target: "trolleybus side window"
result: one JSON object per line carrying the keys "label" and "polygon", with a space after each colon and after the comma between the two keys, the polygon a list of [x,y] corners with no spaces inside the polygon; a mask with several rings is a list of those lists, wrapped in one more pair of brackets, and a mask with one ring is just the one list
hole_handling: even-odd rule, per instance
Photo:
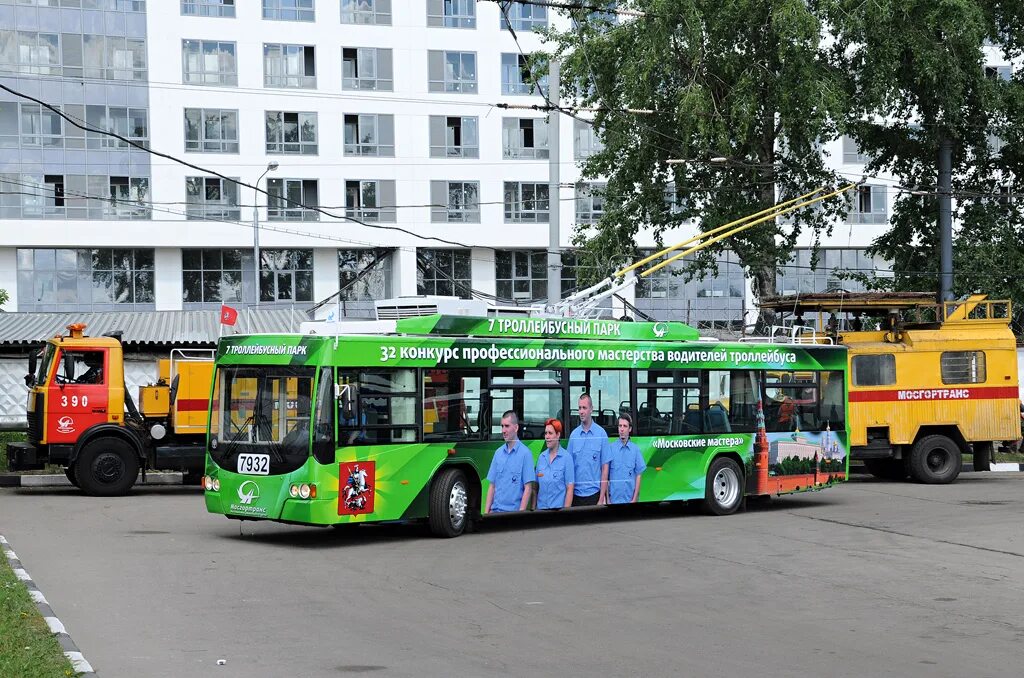
{"label": "trolleybus side window", "polygon": [[852,382],[854,386],[879,386],[892,385],[896,383],[895,355],[891,354],[879,354],[877,355],[864,355],[854,356],[852,360]]}
{"label": "trolleybus side window", "polygon": [[482,406],[486,391],[486,370],[427,369],[423,371],[423,437],[425,441],[435,440],[452,441],[481,439],[484,435]]}
{"label": "trolleybus side window", "polygon": [[764,411],[766,432],[783,432],[797,430],[818,430],[818,396],[817,377],[815,372],[767,371],[764,376]]}
{"label": "trolleybus side window", "polygon": [[985,353],[981,351],[957,351],[953,352],[943,352],[940,357],[940,364],[941,376],[943,384],[959,384],[982,383],[986,382],[986,368]]}
{"label": "trolleybus side window", "polygon": [[339,414],[339,436],[341,445],[382,444],[416,441],[419,425],[417,419],[417,390],[416,371],[412,369],[392,370],[341,370],[338,374],[338,382],[341,395],[338,402]]}
{"label": "trolleybus side window", "polygon": [[707,402],[702,404],[704,433],[754,432],[756,423],[756,387],[752,372],[737,370],[710,370],[706,372],[708,382],[707,389]]}
{"label": "trolleybus side window", "polygon": [[570,415],[567,421],[561,417],[556,417],[562,420],[564,431],[572,431],[579,423],[578,411],[574,407],[581,395],[588,393],[591,397],[593,405],[593,421],[603,428],[610,437],[618,436],[618,415],[625,413],[636,418],[631,403],[630,380],[630,370],[573,370],[569,370],[570,388]]}
{"label": "trolleybus side window", "polygon": [[843,382],[843,371],[829,371],[820,373],[821,385],[821,397],[820,412],[823,420],[822,427],[826,426],[834,431],[845,429],[845,408]]}
{"label": "trolleybus side window", "polygon": [[316,405],[316,415],[312,450],[314,458],[322,464],[335,463],[335,427],[334,384],[331,368],[322,368],[320,372]]}
{"label": "trolleybus side window", "polygon": [[700,373],[696,370],[637,370],[637,435],[697,434],[703,432],[703,416],[700,406]]}
{"label": "trolleybus side window", "polygon": [[523,370],[491,370],[490,439],[501,440],[501,414],[508,410],[514,410],[520,417],[519,438],[523,440],[543,440],[545,420],[552,417],[563,419],[563,370],[527,369]]}

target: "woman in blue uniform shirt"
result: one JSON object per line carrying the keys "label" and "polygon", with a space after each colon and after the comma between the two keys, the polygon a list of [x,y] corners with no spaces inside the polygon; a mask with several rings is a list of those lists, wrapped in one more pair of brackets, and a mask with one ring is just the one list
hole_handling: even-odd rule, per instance
{"label": "woman in blue uniform shirt", "polygon": [[541,452],[536,465],[536,473],[538,485],[537,509],[557,509],[572,506],[574,483],[574,461],[568,451],[560,445],[560,439],[563,429],[560,420],[551,418],[545,422],[545,449]]}

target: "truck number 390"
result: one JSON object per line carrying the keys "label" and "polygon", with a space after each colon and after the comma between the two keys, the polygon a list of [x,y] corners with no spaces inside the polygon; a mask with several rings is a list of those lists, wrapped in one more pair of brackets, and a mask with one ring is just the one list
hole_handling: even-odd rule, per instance
{"label": "truck number 390", "polygon": [[61,407],[78,407],[80,406],[84,408],[88,406],[88,396],[84,395],[80,396],[71,396],[70,398],[66,395],[61,395]]}

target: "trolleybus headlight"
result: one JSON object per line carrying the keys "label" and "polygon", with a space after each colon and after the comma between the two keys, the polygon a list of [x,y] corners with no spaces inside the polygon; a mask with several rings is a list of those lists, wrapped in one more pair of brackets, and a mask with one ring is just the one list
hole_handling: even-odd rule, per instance
{"label": "trolleybus headlight", "polygon": [[310,498],[311,493],[309,485],[304,483],[299,486],[299,494],[300,498],[305,499]]}
{"label": "trolleybus headlight", "polygon": [[221,488],[221,484],[219,480],[220,479],[213,479],[213,489],[218,492]]}
{"label": "trolleybus headlight", "polygon": [[208,491],[213,489],[212,477],[205,475],[202,478],[202,484],[204,489]]}
{"label": "trolleybus headlight", "polygon": [[292,484],[289,489],[289,493],[292,498],[294,498],[298,497],[299,491],[298,485]]}

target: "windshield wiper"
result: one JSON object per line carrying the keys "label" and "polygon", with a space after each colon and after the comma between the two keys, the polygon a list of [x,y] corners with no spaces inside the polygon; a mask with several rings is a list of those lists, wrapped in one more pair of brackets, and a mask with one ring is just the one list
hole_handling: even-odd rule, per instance
{"label": "windshield wiper", "polygon": [[228,443],[227,447],[224,453],[225,458],[229,457],[232,452],[239,442],[244,433],[249,429],[245,428],[252,423],[255,415],[251,415],[238,426],[235,434]]}

